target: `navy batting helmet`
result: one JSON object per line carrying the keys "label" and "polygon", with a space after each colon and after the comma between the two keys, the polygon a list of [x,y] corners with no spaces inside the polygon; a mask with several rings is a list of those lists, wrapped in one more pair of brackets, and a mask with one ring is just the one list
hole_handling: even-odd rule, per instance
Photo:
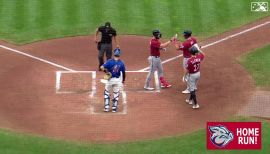
{"label": "navy batting helmet", "polygon": [[162,36],[161,32],[158,30],[153,30],[152,32],[153,36],[157,39],[161,38]]}
{"label": "navy batting helmet", "polygon": [[119,57],[121,54],[121,50],[119,48],[115,48],[117,49],[114,49],[114,56]]}
{"label": "navy batting helmet", "polygon": [[184,30],[183,35],[186,36],[191,36],[192,32],[191,30]]}
{"label": "navy batting helmet", "polygon": [[193,47],[189,48],[189,52],[193,55],[194,55],[199,52],[198,48],[195,46],[191,46]]}

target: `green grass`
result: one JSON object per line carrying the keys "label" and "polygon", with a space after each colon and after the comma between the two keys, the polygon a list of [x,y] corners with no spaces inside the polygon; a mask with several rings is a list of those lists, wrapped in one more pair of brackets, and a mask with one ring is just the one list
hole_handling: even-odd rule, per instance
{"label": "green grass", "polygon": [[270,45],[269,45],[262,48],[255,50],[255,51],[240,58],[240,62],[248,71],[251,74],[255,81],[257,86],[265,88],[269,88],[270,86]]}
{"label": "green grass", "polygon": [[[242,150],[221,151],[211,150],[213,151],[206,150],[205,130],[199,130],[199,131],[181,136],[164,138],[157,140],[143,141],[126,143],[104,144],[84,143],[74,142],[70,142],[39,137],[28,135],[19,134],[4,130],[0,130],[0,153],[11,154],[38,154],[52,153],[63,154],[129,154],[177,154],[181,153],[186,154],[228,154],[226,153],[235,154],[240,154],[259,153],[270,154],[270,122],[262,121],[263,138],[262,143],[263,143],[262,150],[252,150],[254,151]],[[242,118],[237,121],[259,121],[256,119],[246,118]]]}
{"label": "green grass", "polygon": [[[97,26],[104,24],[105,21],[111,21],[113,26],[117,29],[119,33],[124,34],[151,35],[151,31],[156,28],[160,29],[163,33],[165,37],[169,37],[177,32],[179,33],[188,28],[193,30],[194,34],[202,38],[208,37],[263,17],[270,15],[269,11],[265,13],[250,12],[250,2],[254,0],[162,0],[140,0],[136,1],[126,0],[40,0],[0,0],[0,38],[15,43],[22,44],[45,39],[69,36],[93,34]],[[255,0],[258,1],[270,1],[268,0]]]}

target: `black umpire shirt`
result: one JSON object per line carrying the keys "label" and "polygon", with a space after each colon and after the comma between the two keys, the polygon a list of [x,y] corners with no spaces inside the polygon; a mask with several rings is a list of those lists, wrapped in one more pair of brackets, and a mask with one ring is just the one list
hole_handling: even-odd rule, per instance
{"label": "black umpire shirt", "polygon": [[102,43],[111,43],[112,41],[112,37],[117,35],[116,32],[117,31],[113,28],[112,27],[100,26],[98,29],[98,31],[102,33],[101,42]]}

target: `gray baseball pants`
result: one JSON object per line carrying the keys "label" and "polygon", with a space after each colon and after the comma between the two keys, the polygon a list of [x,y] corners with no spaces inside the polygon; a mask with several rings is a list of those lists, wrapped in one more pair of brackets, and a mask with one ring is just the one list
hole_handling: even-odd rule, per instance
{"label": "gray baseball pants", "polygon": [[156,70],[158,73],[158,78],[161,79],[159,78],[163,76],[163,69],[160,57],[150,56],[149,56],[148,60],[150,64],[150,69],[146,79],[145,86],[146,87],[150,87],[150,82],[153,75]]}

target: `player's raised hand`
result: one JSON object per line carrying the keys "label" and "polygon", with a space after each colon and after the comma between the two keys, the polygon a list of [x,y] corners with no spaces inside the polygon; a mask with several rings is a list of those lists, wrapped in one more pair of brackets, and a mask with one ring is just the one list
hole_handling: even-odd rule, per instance
{"label": "player's raised hand", "polygon": [[176,42],[177,40],[178,34],[175,34],[173,37],[173,42]]}
{"label": "player's raised hand", "polygon": [[177,34],[175,34],[170,40],[170,42],[175,43],[177,40]]}

